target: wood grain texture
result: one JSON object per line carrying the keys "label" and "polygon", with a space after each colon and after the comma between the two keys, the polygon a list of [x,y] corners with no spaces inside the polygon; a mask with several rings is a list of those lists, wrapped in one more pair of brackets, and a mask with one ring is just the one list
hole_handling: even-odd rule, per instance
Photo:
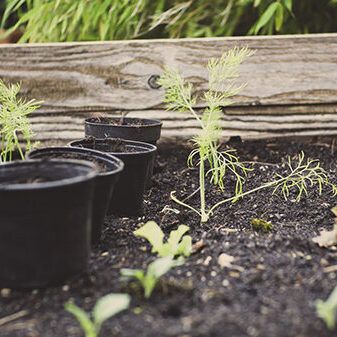
{"label": "wood grain texture", "polygon": [[164,64],[178,68],[184,76],[195,84],[196,90],[202,90],[206,87],[207,79],[205,64],[208,58],[220,56],[223,50],[235,46],[247,46],[256,50],[256,54],[242,66],[240,81],[247,82],[247,86],[236,99],[232,107],[226,110],[223,118],[224,136],[237,135],[250,138],[296,135],[337,134],[337,34],[322,34],[318,35],[197,39],[118,41],[111,42],[14,45],[0,45],[0,77],[12,82],[22,81],[23,93],[30,97],[45,101],[42,108],[32,116],[33,126],[39,140],[63,142],[83,136],[83,119],[95,112],[114,114],[126,111],[135,116],[156,117],[164,121],[163,137],[189,136],[195,133],[197,125],[187,114],[172,114],[164,111],[162,104],[163,90],[153,85],[155,76],[161,75]]}

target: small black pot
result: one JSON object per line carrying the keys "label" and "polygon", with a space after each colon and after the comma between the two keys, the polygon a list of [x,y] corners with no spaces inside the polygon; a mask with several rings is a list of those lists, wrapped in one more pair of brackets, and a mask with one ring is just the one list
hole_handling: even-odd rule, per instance
{"label": "small black pot", "polygon": [[[158,120],[124,117],[93,117],[85,120],[85,136],[92,136],[99,139],[110,138],[117,138],[148,143],[155,145],[160,136],[161,132],[162,122]],[[121,125],[120,123],[122,119],[123,123]]]}
{"label": "small black pot", "polygon": [[90,233],[94,180],[97,174],[95,167],[90,163],[82,161],[60,160],[33,160],[31,161],[19,161],[0,165],[0,287],[17,288],[36,288],[60,284],[69,278],[86,271],[90,249]]}
{"label": "small black pot", "polygon": [[[158,120],[150,119],[132,118],[119,116],[117,117],[93,117],[85,120],[85,136],[92,136],[99,139],[108,138],[117,138],[148,143],[155,146],[160,137],[161,133],[162,122]],[[145,185],[146,189],[151,187],[151,180],[155,164],[155,155],[149,166]]]}
{"label": "small black pot", "polygon": [[100,240],[105,216],[109,206],[113,190],[119,177],[120,173],[124,167],[124,163],[118,158],[102,152],[83,148],[61,147],[51,147],[34,150],[27,155],[28,159],[54,158],[73,159],[78,159],[93,162],[98,168],[99,173],[96,178],[94,190],[93,212],[92,221],[92,230],[91,241],[93,245],[98,244]]}
{"label": "small black pot", "polygon": [[110,203],[108,214],[112,214],[124,216],[130,216],[141,215],[143,212],[143,197],[148,170],[155,155],[157,149],[155,145],[144,143],[125,140],[108,138],[104,139],[97,139],[90,137],[88,138],[72,142],[68,145],[75,147],[81,147],[93,149],[111,154],[117,157],[123,161],[125,165],[124,169],[117,184]]}

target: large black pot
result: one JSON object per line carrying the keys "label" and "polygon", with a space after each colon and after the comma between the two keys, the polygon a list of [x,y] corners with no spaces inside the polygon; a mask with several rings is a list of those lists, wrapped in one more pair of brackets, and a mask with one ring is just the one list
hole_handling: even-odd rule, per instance
{"label": "large black pot", "polygon": [[145,188],[145,183],[150,165],[157,149],[155,145],[144,143],[125,140],[108,138],[104,139],[97,139],[91,137],[72,142],[68,145],[75,147],[80,147],[93,149],[111,154],[117,157],[123,161],[125,165],[124,169],[117,184],[110,203],[108,214],[127,216],[141,215],[143,212],[143,196]]}
{"label": "large black pot", "polygon": [[94,182],[97,172],[93,164],[81,161],[61,160],[33,160],[14,162],[0,165],[0,287],[17,288],[34,288],[60,284],[72,276],[86,271],[90,248],[90,231]]}
{"label": "large black pot", "polygon": [[123,117],[93,117],[85,120],[85,136],[92,136],[99,139],[108,138],[116,138],[144,142],[156,145],[157,140],[160,138],[162,122],[158,120]]}
{"label": "large black pot", "polygon": [[101,237],[102,227],[104,223],[104,219],[108,209],[114,187],[124,166],[123,162],[119,159],[106,153],[101,152],[89,149],[68,147],[51,147],[49,148],[44,148],[35,150],[29,153],[27,157],[29,159],[44,158],[63,158],[78,159],[93,162],[97,167],[99,172],[96,178],[94,190],[93,212],[92,221],[92,232],[91,239],[93,246],[99,243]]}

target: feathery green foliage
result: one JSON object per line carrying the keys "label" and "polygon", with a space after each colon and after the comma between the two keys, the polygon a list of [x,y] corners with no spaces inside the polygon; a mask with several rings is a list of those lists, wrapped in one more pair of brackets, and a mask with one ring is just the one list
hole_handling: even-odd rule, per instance
{"label": "feathery green foliage", "polygon": [[321,194],[324,188],[328,188],[334,197],[337,195],[337,186],[330,182],[327,173],[324,168],[321,167],[319,160],[315,159],[305,158],[304,152],[302,152],[292,160],[289,156],[283,166],[285,171],[282,174],[276,173],[273,180],[253,189],[223,200],[214,205],[209,211],[211,215],[215,209],[225,203],[234,202],[250,194],[255,193],[263,189],[272,188],[273,190],[272,195],[281,194],[286,201],[291,197],[293,197],[295,201],[299,202],[304,196],[308,196],[308,190],[316,188],[318,193]]}
{"label": "feathery green foliage", "polygon": [[15,27],[24,26],[24,35],[20,42],[43,42],[95,40],[129,39],[143,37],[169,38],[188,37],[206,37],[257,34],[279,34],[330,32],[336,31],[337,0],[203,0],[106,0],[6,0],[7,5],[2,20],[2,27],[11,19],[18,17]]}
{"label": "feathery green foliage", "polygon": [[[200,99],[207,105],[201,118],[193,108],[197,100],[193,93],[193,85],[182,78],[177,71],[166,68],[158,83],[165,89],[165,101],[169,110],[179,111],[183,113],[190,112],[200,125],[200,133],[193,138],[195,146],[188,158],[188,164],[192,166],[196,165],[199,169],[199,187],[192,195],[199,191],[200,201],[200,207],[197,209],[177,198],[174,190],[171,194],[171,198],[177,203],[193,211],[199,215],[202,222],[207,222],[215,209],[227,202],[234,202],[247,195],[265,188],[273,188],[273,194],[280,193],[286,199],[292,194],[296,194],[296,200],[300,201],[303,195],[308,195],[308,188],[317,187],[320,194],[324,186],[329,187],[335,196],[337,192],[337,187],[329,181],[327,173],[321,166],[318,160],[306,159],[303,152],[294,161],[289,158],[285,166],[286,172],[282,174],[276,174],[273,180],[249,191],[243,191],[243,187],[247,174],[251,169],[240,162],[233,149],[221,150],[220,148],[222,107],[227,106],[232,103],[232,99],[244,85],[237,85],[236,81],[239,75],[239,66],[245,59],[254,53],[246,48],[235,48],[225,53],[218,59],[212,59],[208,62],[209,88]],[[224,190],[224,178],[229,171],[234,176],[236,181],[234,195],[221,201],[210,207],[206,204],[206,178],[209,177],[210,182],[222,191]]]}
{"label": "feathery green foliage", "polygon": [[128,308],[131,300],[130,296],[126,294],[108,294],[99,299],[96,303],[92,312],[92,318],[82,309],[73,303],[69,302],[65,304],[65,309],[69,312],[74,315],[80,324],[84,332],[86,337],[97,337],[101,329],[102,324],[108,319],[122,311]]}
{"label": "feathery green foliage", "polygon": [[16,29],[24,24],[25,27],[24,34],[19,42],[43,42],[104,40],[134,38],[140,34],[143,27],[144,20],[148,20],[149,13],[156,12],[158,6],[153,1],[147,0],[93,0],[89,1],[85,0],[7,0],[7,7],[2,20],[3,27],[10,14],[14,13],[18,13],[19,19],[12,29]]}
{"label": "feathery green foliage", "polygon": [[20,84],[12,84],[8,86],[0,79],[0,126],[1,150],[0,161],[5,162],[12,159],[13,151],[18,150],[22,159],[24,159],[24,156],[21,143],[19,138],[21,137],[25,145],[26,151],[30,151],[33,145],[31,140],[34,135],[29,120],[28,116],[38,108],[40,103],[34,100],[27,101],[24,99],[18,97],[20,89]]}
{"label": "feathery green foliage", "polygon": [[200,118],[194,108],[197,99],[193,95],[193,85],[185,81],[177,71],[166,68],[158,82],[165,90],[165,95],[164,102],[166,102],[168,110],[175,110],[183,112],[189,111],[199,123],[200,127],[200,132],[193,140],[195,148],[190,154],[188,158],[188,163],[191,167],[195,165],[199,167],[199,180],[200,210],[196,211],[201,217],[201,222],[206,222],[208,218],[205,194],[205,180],[208,175],[211,183],[217,186],[222,190],[224,189],[223,179],[228,171],[232,172],[236,178],[235,195],[241,194],[245,178],[250,169],[246,167],[240,162],[232,149],[223,151],[219,150],[221,134],[221,121],[222,107],[230,105],[233,97],[239,92],[243,85],[237,85],[236,81],[239,75],[239,65],[254,52],[246,48],[234,48],[224,53],[219,59],[210,59],[207,66],[209,77],[209,89],[203,95],[201,99],[207,106]]}
{"label": "feathery green foliage", "polygon": [[285,177],[280,174],[276,174],[275,178],[273,194],[279,193],[280,191],[286,201],[289,198],[291,190],[296,196],[296,201],[300,201],[303,195],[308,195],[308,188],[311,187],[317,186],[319,194],[322,194],[324,186],[330,187],[333,194],[337,196],[337,186],[330,182],[326,171],[321,167],[320,160],[305,158],[304,152],[300,152],[295,163],[289,156],[285,166],[289,174]]}

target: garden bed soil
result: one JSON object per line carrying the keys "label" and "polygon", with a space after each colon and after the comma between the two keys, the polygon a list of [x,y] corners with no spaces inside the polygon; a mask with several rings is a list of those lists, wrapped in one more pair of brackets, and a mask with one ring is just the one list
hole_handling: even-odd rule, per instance
{"label": "garden bed soil", "polygon": [[[201,225],[196,215],[177,206],[169,198],[170,191],[176,190],[178,196],[186,196],[198,187],[198,175],[196,170],[186,168],[186,160],[189,150],[185,145],[162,144],[158,154],[156,171],[153,178],[153,187],[146,193],[145,214],[142,218],[109,218],[105,225],[102,242],[92,253],[89,274],[69,281],[60,287],[28,292],[1,290],[0,305],[0,337],[79,337],[84,335],[74,317],[63,309],[63,304],[70,299],[87,310],[91,309],[98,298],[110,292],[129,292],[132,296],[131,309],[105,322],[100,336],[149,337],[167,336],[194,337],[254,336],[259,337],[333,337],[337,332],[328,331],[323,322],[315,316],[314,300],[325,299],[336,285],[337,272],[327,272],[326,267],[337,264],[337,251],[319,248],[311,239],[323,228],[331,229],[335,220],[330,209],[337,204],[337,198],[327,192],[320,196],[315,192],[309,192],[309,196],[297,204],[292,197],[287,202],[279,197],[271,197],[271,190],[265,190],[248,196],[237,203],[224,206],[217,211],[208,223]],[[151,219],[157,220],[166,233],[183,223],[190,226],[194,242],[203,240],[205,247],[187,259],[185,264],[169,272],[162,280],[149,300],[144,300],[140,287],[123,282],[119,278],[121,267],[142,268],[154,259],[145,242],[131,234],[140,224]],[[323,166],[328,170],[330,178],[336,183],[337,163],[331,140],[321,141],[317,140],[304,144],[297,141],[271,140],[236,143],[241,159],[260,162],[250,174],[245,188],[252,188],[272,178],[275,166],[260,163],[277,163],[288,154],[293,155],[302,150],[311,157],[321,159]],[[250,224],[251,218],[262,218],[272,222],[273,226],[269,233],[255,233]],[[221,268],[217,258],[223,253],[235,257],[235,268]],[[23,311],[27,311],[25,316],[6,324],[1,323],[1,318]],[[221,199],[221,193],[211,192],[206,200],[212,204]],[[167,206],[180,210],[179,214],[161,211]],[[226,183],[226,191],[233,188],[233,179]]]}

